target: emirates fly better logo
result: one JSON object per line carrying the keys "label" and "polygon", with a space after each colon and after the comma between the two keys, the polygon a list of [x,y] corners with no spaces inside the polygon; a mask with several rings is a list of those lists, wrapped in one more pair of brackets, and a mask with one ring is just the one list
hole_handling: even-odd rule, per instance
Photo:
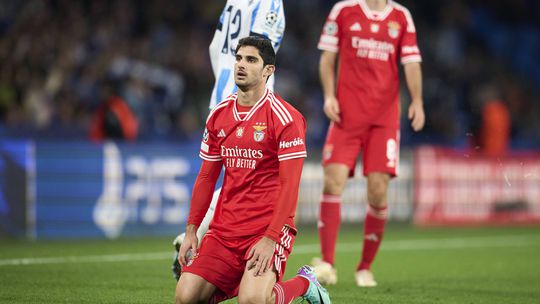
{"label": "emirates fly better logo", "polygon": [[222,145],[221,148],[221,156],[224,161],[224,165],[228,168],[254,169],[256,168],[257,160],[262,159],[264,155],[262,149],[242,148],[237,146],[229,147]]}

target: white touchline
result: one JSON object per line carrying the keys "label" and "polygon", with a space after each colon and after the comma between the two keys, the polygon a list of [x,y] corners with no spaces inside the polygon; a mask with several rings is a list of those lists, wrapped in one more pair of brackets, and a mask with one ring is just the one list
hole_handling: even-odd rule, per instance
{"label": "white touchline", "polygon": [[79,263],[111,262],[139,261],[152,260],[161,260],[174,257],[171,252],[154,252],[150,253],[128,254],[92,255],[94,256],[74,256],[56,257],[34,258],[8,259],[0,260],[0,266],[15,265],[24,265],[47,264]]}
{"label": "white touchline", "polygon": [[[521,247],[533,245],[540,245],[540,236],[494,236],[492,237],[449,238],[443,239],[428,239],[406,240],[395,240],[383,241],[381,245],[381,251],[426,250],[453,249],[485,248],[502,247]],[[293,253],[300,254],[317,253],[320,247],[319,244],[311,244],[307,245],[299,245],[293,247]],[[352,252],[359,251],[361,247],[361,243],[337,243],[337,249],[341,252]]]}
{"label": "white touchline", "polygon": [[[540,236],[532,235],[509,235],[505,236],[481,237],[459,238],[433,239],[399,240],[389,240],[382,243],[380,251],[425,250],[456,249],[483,248],[512,247],[524,247],[534,245],[540,246]],[[0,266],[28,265],[47,264],[82,263],[116,262],[139,261],[149,261],[171,259],[173,255],[172,249],[170,252],[157,252],[130,254],[119,254],[80,256],[49,257],[37,258],[0,259]],[[319,252],[319,244],[307,244],[293,246],[293,254],[315,254]],[[359,251],[361,247],[361,243],[337,243],[337,249],[341,252],[352,252]]]}

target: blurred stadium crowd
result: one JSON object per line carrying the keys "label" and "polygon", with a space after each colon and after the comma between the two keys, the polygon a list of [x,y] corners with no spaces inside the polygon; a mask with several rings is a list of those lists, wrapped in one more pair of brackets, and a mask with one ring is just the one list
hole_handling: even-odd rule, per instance
{"label": "blurred stadium crowd", "polygon": [[[108,1],[36,0],[20,1],[0,0],[0,136],[13,138],[58,139],[88,139],[98,109],[111,91],[125,101],[137,119],[139,127],[137,140],[183,140],[198,139],[204,122],[213,81],[208,54],[208,46],[225,1],[207,0]],[[463,1],[411,1],[398,1],[409,8],[415,21],[423,57],[424,93],[427,121],[424,132],[413,136],[403,116],[402,145],[430,143],[456,147],[468,147],[479,132],[483,105],[490,100],[500,100],[510,113],[512,148],[540,148],[540,4],[536,0]],[[311,0],[284,0],[287,26],[282,46],[278,55],[276,90],[300,109],[308,120],[308,137],[312,144],[321,145],[324,140],[327,122],[322,111],[322,97],[318,77],[319,52],[316,47],[323,22],[335,1]],[[401,102],[408,104],[408,96],[404,95]]]}

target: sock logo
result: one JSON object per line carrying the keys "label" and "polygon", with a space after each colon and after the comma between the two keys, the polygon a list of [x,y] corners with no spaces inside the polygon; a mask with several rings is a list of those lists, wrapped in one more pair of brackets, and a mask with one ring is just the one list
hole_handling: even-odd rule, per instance
{"label": "sock logo", "polygon": [[374,233],[369,234],[365,235],[365,240],[376,242],[380,241],[379,240],[378,236]]}

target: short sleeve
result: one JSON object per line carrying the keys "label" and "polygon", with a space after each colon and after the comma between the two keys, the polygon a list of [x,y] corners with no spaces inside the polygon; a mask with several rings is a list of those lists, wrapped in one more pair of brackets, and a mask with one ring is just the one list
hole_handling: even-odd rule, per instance
{"label": "short sleeve", "polygon": [[328,51],[335,52],[339,52],[340,35],[341,35],[340,26],[340,17],[341,8],[337,3],[331,11],[326,20],[320,37],[318,45],[318,49]]}
{"label": "short sleeve", "polygon": [[304,117],[299,114],[292,113],[293,120],[278,131],[277,137],[278,139],[278,160],[281,161],[297,158],[303,158],[307,157],[306,147],[305,140],[305,135],[306,125]]}
{"label": "short sleeve", "polygon": [[272,1],[259,1],[254,9],[252,16],[250,30],[251,34],[261,35],[270,39],[275,50],[277,51],[282,41],[285,29],[285,22],[284,7],[281,0],[274,0]]}
{"label": "short sleeve", "polygon": [[400,60],[402,64],[410,63],[415,62],[421,62],[422,60],[420,51],[417,44],[417,38],[415,26],[410,12],[407,10],[403,12],[406,20],[406,25],[401,44],[400,55]]}

